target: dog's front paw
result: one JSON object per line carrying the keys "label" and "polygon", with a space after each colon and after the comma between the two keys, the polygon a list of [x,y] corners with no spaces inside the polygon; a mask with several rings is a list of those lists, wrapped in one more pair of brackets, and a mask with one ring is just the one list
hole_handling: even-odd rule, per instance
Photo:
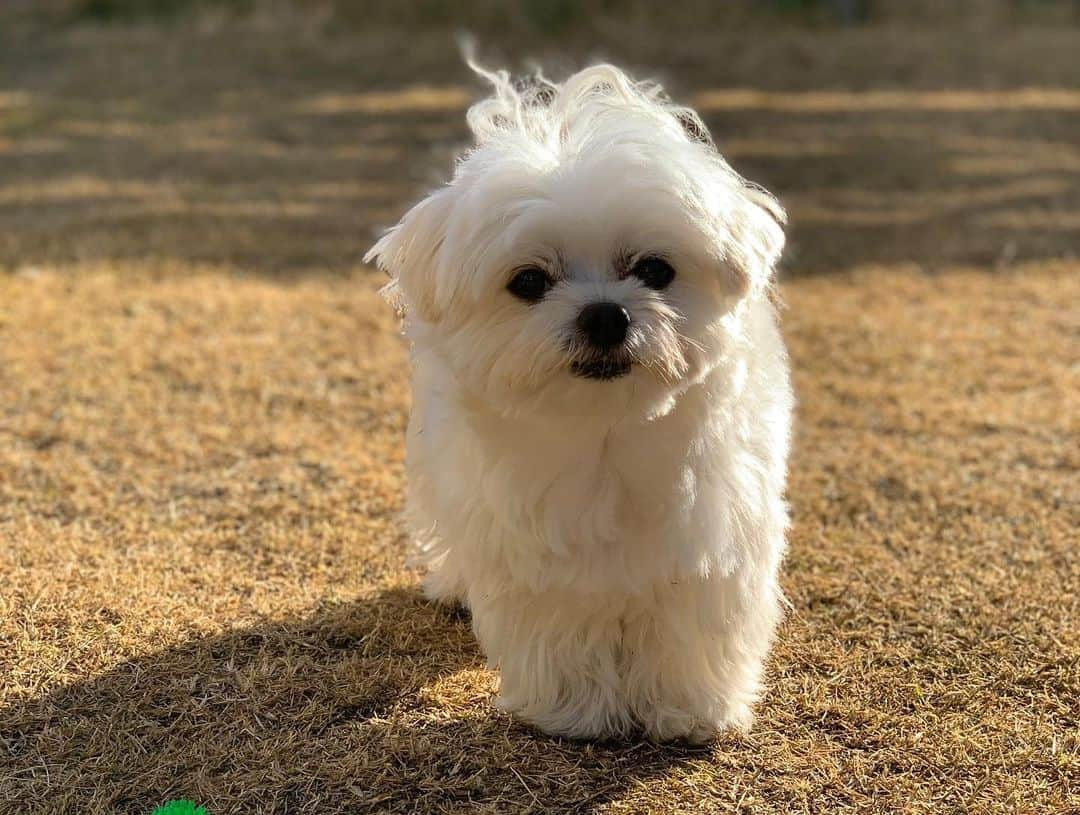
{"label": "dog's front paw", "polygon": [[649,738],[658,742],[684,742],[691,745],[701,745],[713,741],[724,733],[730,731],[747,732],[753,723],[753,711],[749,704],[738,704],[696,715],[680,712],[656,711],[651,715],[643,717],[642,724]]}
{"label": "dog's front paw", "polygon": [[498,708],[535,727],[546,734],[577,740],[588,740],[624,737],[634,731],[635,725],[628,712],[613,695],[601,693],[585,693],[575,698],[565,698],[560,701],[551,700],[526,702],[504,693],[495,701]]}
{"label": "dog's front paw", "polygon": [[465,592],[460,580],[454,575],[450,574],[446,568],[429,571],[423,581],[422,592],[427,599],[438,604],[453,608],[453,607],[468,608]]}

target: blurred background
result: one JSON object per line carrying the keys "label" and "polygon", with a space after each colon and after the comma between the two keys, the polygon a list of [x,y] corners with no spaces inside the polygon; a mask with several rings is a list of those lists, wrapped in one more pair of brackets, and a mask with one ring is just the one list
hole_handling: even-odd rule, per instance
{"label": "blurred background", "polygon": [[377,227],[393,222],[408,195],[447,174],[453,152],[465,141],[461,111],[483,88],[463,67],[454,38],[464,30],[477,36],[482,60],[523,72],[538,63],[556,77],[597,59],[615,60],[641,76],[660,78],[678,98],[697,104],[725,154],[742,173],[776,191],[792,211],[792,238],[784,267],[790,272],[835,270],[865,261],[996,264],[1072,253],[1078,224],[1077,109],[1080,104],[1080,4],[1063,0],[967,0],[951,3],[886,0],[682,0],[660,4],[622,0],[554,0],[381,2],[244,0],[7,0],[0,16],[4,156],[1,170],[7,204],[0,213],[0,264],[8,268],[78,257],[182,256],[264,273],[350,268]]}
{"label": "blurred background", "polygon": [[[215,815],[230,813],[570,813],[1075,812],[1080,767],[1076,701],[1080,698],[1080,559],[1076,555],[1080,412],[1080,3],[1063,0],[667,0],[292,0],[0,0],[0,815],[144,815],[169,798],[193,798]],[[410,404],[407,350],[363,253],[421,192],[445,180],[467,137],[463,112],[485,90],[463,65],[455,38],[473,33],[482,62],[525,72],[538,62],[553,79],[601,58],[664,83],[676,100],[697,107],[733,167],[778,195],[791,216],[780,291],[799,404],[789,492],[794,520],[783,582],[792,607],[776,643],[755,728],[700,751],[643,744],[578,744],[543,738],[493,709],[495,678],[474,645],[467,615],[433,607],[420,598],[401,526],[404,430]]]}

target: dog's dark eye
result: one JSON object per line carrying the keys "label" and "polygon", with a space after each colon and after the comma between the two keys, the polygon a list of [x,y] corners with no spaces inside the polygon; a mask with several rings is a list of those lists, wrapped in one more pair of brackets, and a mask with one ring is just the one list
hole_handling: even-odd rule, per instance
{"label": "dog's dark eye", "polygon": [[528,302],[537,302],[542,299],[552,285],[552,281],[545,271],[537,267],[526,267],[517,271],[507,286],[508,291],[515,296]]}
{"label": "dog's dark eye", "polygon": [[675,271],[670,264],[660,257],[648,256],[637,261],[631,269],[631,274],[641,280],[644,285],[655,290],[661,290],[667,287],[675,277]]}

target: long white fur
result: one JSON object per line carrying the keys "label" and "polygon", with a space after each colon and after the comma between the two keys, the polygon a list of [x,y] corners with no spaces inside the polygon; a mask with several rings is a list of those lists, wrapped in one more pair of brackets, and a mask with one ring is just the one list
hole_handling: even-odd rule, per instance
{"label": "long white fur", "polygon": [[[476,144],[459,159],[452,181],[414,206],[368,253],[391,275],[412,350],[414,405],[408,433],[408,520],[428,572],[426,588],[431,598],[468,605],[478,641],[501,674],[501,705],[548,732],[576,737],[624,736],[640,729],[653,739],[706,739],[727,727],[748,727],[782,600],[776,577],[785,547],[785,483],[792,405],[787,360],[768,292],[783,244],[783,212],[774,199],[736,174],[710,143],[696,114],[670,103],[657,85],[634,82],[614,66],[598,64],[556,84],[540,77],[516,86],[506,74],[477,70],[491,81],[495,92],[467,112]],[[627,347],[634,363],[628,376],[601,382],[574,376],[570,364],[589,352],[578,339],[574,321],[586,303],[615,300],[632,315]],[[505,290],[516,268],[540,264],[558,281],[542,302],[529,305]],[[677,271],[669,288],[655,292],[621,271],[631,258],[660,253]]]}

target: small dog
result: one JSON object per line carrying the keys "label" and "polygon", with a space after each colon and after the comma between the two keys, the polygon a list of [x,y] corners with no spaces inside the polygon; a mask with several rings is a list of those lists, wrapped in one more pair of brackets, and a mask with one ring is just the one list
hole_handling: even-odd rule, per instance
{"label": "small dog", "polygon": [[777,581],[788,517],[784,494],[793,402],[786,355],[771,297],[774,269],[784,243],[784,212],[769,194],[745,181],[721,157],[696,113],[672,103],[656,84],[636,82],[609,64],[589,67],[557,85],[540,76],[524,83],[473,66],[495,89],[466,114],[475,143],[459,160],[452,181],[424,198],[378,241],[367,256],[392,276],[387,293],[401,309],[412,356],[414,404],[407,436],[407,517],[427,571],[426,591],[434,600],[467,604],[479,644],[501,672],[500,706],[549,733],[579,738],[619,737],[642,731],[651,739],[705,741],[727,728],[747,729],[782,600]]}

